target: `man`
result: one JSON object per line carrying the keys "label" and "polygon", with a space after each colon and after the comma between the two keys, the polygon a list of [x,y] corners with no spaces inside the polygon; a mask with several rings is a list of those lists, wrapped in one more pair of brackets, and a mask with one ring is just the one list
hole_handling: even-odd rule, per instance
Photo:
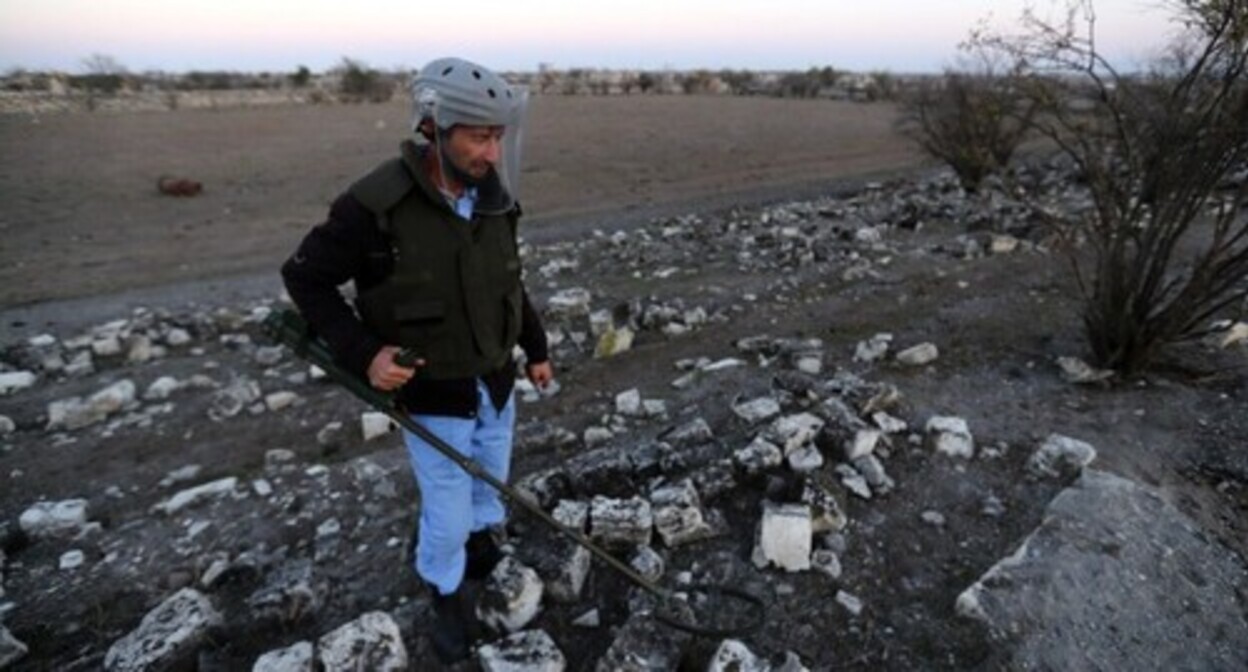
{"label": "man", "polygon": [[[424,426],[502,481],[508,479],[514,420],[514,346],[519,344],[527,356],[526,375],[540,388],[552,381],[544,331],[522,285],[516,234],[519,207],[515,200],[525,96],[488,69],[461,59],[445,58],[430,62],[412,82],[415,106],[413,128],[422,142],[404,141],[398,157],[379,166],[334,201],[327,221],[311,230],[281,270],[288,292],[311,327],[328,341],[342,364],[364,376],[378,389],[396,392],[405,410]],[[403,433],[422,498],[413,569],[432,591],[436,617],[433,642],[436,653],[446,664],[468,657],[475,620],[460,588],[464,578],[483,579],[501,557],[489,530],[503,522],[505,513],[499,494],[414,435]],[[356,288],[355,312],[337,288],[350,280]]]}

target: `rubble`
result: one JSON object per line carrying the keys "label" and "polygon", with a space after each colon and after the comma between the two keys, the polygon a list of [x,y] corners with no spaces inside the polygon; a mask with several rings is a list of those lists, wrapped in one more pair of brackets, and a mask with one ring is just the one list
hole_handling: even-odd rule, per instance
{"label": "rubble", "polygon": [[716,651],[706,672],[771,672],[771,665],[764,659],[757,656],[741,641],[733,639],[727,639],[722,642]]}
{"label": "rubble", "polygon": [[529,630],[512,634],[498,641],[481,647],[477,652],[479,664],[484,672],[563,672],[567,665],[566,659],[550,636],[544,630]]}
{"label": "rubble", "polygon": [[780,448],[769,442],[760,435],[755,437],[749,445],[734,452],[733,456],[734,462],[748,474],[758,474],[781,465],[784,459],[784,455]]}
{"label": "rubble", "polygon": [[314,672],[314,651],[312,643],[307,641],[300,641],[288,647],[268,652],[259,657],[252,668],[252,672]]}
{"label": "rubble", "polygon": [[690,635],[659,623],[647,615],[634,615],[619,629],[613,642],[606,652],[597,662],[594,668],[596,672],[650,672],[654,670],[677,670]]}
{"label": "rubble", "polygon": [[187,508],[206,500],[223,496],[232,493],[237,486],[238,479],[234,477],[227,477],[180,491],[168,499],[154,506],[154,510],[169,515],[174,515]]}
{"label": "rubble", "polygon": [[771,419],[780,414],[781,410],[780,404],[772,397],[761,397],[740,404],[734,405],[732,409],[734,414],[750,425],[755,425]]}
{"label": "rubble", "polygon": [[112,644],[104,658],[103,667],[109,672],[119,672],[158,669],[171,669],[193,662],[196,651],[208,638],[212,630],[223,625],[223,619],[208,597],[191,588],[183,588],[169,597],[144,617],[137,628]]}
{"label": "rubble", "polygon": [[79,534],[87,524],[88,518],[87,514],[88,502],[84,499],[72,499],[55,502],[40,502],[31,506],[20,515],[19,524],[23,532],[35,538],[62,536],[73,536]]}
{"label": "rubble", "polygon": [[1082,360],[1074,357],[1058,357],[1057,363],[1061,370],[1063,379],[1074,384],[1094,384],[1107,380],[1115,375],[1114,371],[1094,368]]}
{"label": "rubble", "polygon": [[505,556],[494,569],[490,575],[476,612],[482,622],[499,632],[514,633],[529,624],[537,614],[540,608],[544,585],[535,570],[522,564],[510,556]]}
{"label": "rubble", "polygon": [[610,546],[642,546],[649,545],[654,521],[650,504],[647,500],[636,496],[630,499],[614,499],[598,495],[591,502],[590,515],[591,537]]}
{"label": "rubble", "polygon": [[812,547],[812,528],[810,508],[799,504],[778,504],[764,501],[763,511],[756,554],[765,563],[770,563],[789,572],[809,570]]}
{"label": "rubble", "polygon": [[936,360],[939,356],[939,350],[933,343],[923,343],[896,353],[896,359],[899,363],[910,366],[924,366]]}
{"label": "rubble", "polygon": [[711,532],[710,526],[705,522],[697,492],[689,478],[678,483],[659,488],[651,492],[650,497],[654,526],[666,546],[671,548],[704,538]]}
{"label": "rubble", "polygon": [[117,382],[93,394],[85,400],[75,397],[50,403],[48,407],[48,423],[46,429],[50,431],[59,429],[76,430],[102,421],[109,416],[129,407],[135,402],[136,390],[134,383],[127,379]]}
{"label": "rubble", "polygon": [[786,456],[802,446],[812,442],[822,429],[825,421],[809,412],[780,417],[772,423],[764,433],[766,439],[780,447]]}
{"label": "rubble", "polygon": [[1042,444],[1032,455],[1027,463],[1028,472],[1037,477],[1058,477],[1070,474],[1077,474],[1094,461],[1097,455],[1096,449],[1088,443],[1055,433],[1049,435]]}
{"label": "rubble", "polygon": [[967,423],[963,418],[949,416],[932,416],[926,424],[927,440],[933,449],[940,453],[953,457],[971,458],[974,454],[974,442]]}
{"label": "rubble", "polygon": [[32,387],[35,383],[37,379],[36,375],[32,372],[28,371],[16,371],[0,373],[0,396],[6,395]]}
{"label": "rubble", "polygon": [[864,606],[862,600],[853,594],[843,590],[838,590],[835,596],[835,601],[847,610],[853,616],[859,616],[863,610]]}
{"label": "rubble", "polygon": [[375,411],[367,411],[361,414],[361,429],[362,437],[365,442],[387,435],[393,430],[394,424],[387,414]]}
{"label": "rubble", "polygon": [[322,636],[317,643],[320,662],[325,672],[354,672],[358,670],[366,670],[380,672],[405,672],[409,666],[409,660],[398,626],[390,615],[384,612],[374,611],[363,614],[355,620],[347,623]]}
{"label": "rubble", "polygon": [[854,361],[866,363],[872,363],[884,359],[893,340],[893,334],[884,332],[874,335],[871,339],[859,342],[855,348]]}

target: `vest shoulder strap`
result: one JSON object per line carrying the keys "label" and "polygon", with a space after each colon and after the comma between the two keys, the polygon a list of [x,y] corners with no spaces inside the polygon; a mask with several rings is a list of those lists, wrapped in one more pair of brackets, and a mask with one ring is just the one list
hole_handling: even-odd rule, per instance
{"label": "vest shoulder strap", "polygon": [[349,188],[349,192],[376,217],[378,227],[388,236],[392,233],[390,225],[389,213],[417,184],[402,159],[396,158],[385,162],[357,181]]}

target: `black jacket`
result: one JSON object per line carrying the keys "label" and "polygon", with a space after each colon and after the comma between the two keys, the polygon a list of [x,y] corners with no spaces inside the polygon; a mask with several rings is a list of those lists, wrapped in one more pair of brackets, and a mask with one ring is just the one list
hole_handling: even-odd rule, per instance
{"label": "black jacket", "polygon": [[[342,366],[365,378],[368,367],[378,350],[385,344],[362,324],[338,288],[353,281],[357,294],[371,289],[391,273],[393,265],[390,242],[378,227],[372,213],[349,193],[338,197],[331,207],[327,221],[313,228],[282,267],[281,272],[288,293],[309,325],[330,344]],[[472,417],[478,412],[475,379],[412,382],[400,391],[400,400],[410,413]],[[545,333],[526,292],[523,296],[522,325],[518,341],[530,363],[546,362],[548,357]],[[496,409],[501,407],[514,387],[515,365],[510,363],[483,377]]]}

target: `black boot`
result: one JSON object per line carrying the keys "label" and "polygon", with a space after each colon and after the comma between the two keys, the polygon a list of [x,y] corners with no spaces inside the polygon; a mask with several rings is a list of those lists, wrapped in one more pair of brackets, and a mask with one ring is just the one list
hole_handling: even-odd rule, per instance
{"label": "black boot", "polygon": [[442,595],[435,586],[429,585],[435,616],[435,622],[430,637],[435,653],[442,664],[451,665],[467,659],[470,654],[472,616],[462,587],[451,595]]}
{"label": "black boot", "polygon": [[494,568],[502,559],[503,555],[496,542],[490,529],[486,529],[470,534],[466,546],[467,559],[465,573],[466,578],[479,581],[487,578]]}

